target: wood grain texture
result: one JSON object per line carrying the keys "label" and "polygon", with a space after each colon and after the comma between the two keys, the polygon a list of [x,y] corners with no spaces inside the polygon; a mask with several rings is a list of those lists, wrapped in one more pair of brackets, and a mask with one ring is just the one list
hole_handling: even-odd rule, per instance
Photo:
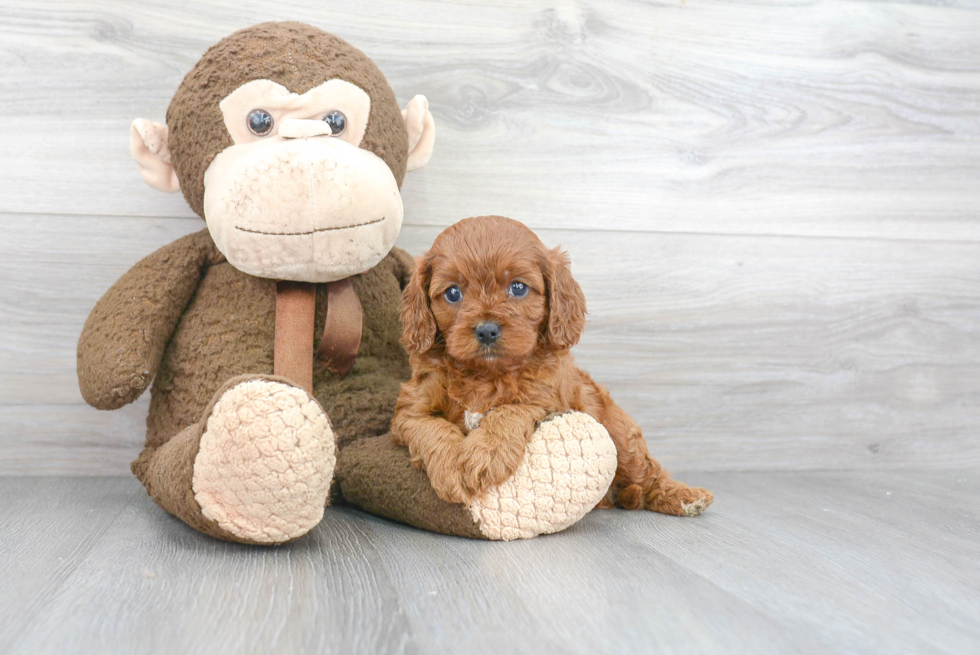
{"label": "wood grain texture", "polygon": [[[974,243],[635,233],[624,242],[620,234],[544,229],[538,231],[548,246],[561,245],[571,254],[573,271],[589,299],[590,318],[576,357],[642,425],[654,453],[667,466],[691,470],[860,468],[980,465],[980,279]],[[6,224],[31,237],[0,251],[0,304],[6,318],[0,325],[0,439],[0,473],[124,474],[142,444],[147,399],[116,412],[99,412],[82,404],[75,375],[75,344],[85,318],[100,294],[137,259],[184,232],[202,228],[201,220],[10,216]],[[409,226],[398,244],[421,254],[440,230]],[[37,289],[24,263],[44,261],[51,283]],[[88,235],[70,245],[48,248],[69,225]],[[103,263],[95,246],[106,232],[118,235],[107,249],[111,264]]]}
{"label": "wood grain texture", "polygon": [[980,239],[976,212],[980,166],[980,15],[974,3],[676,1],[659,3],[508,0],[496,3],[383,0],[353,3],[151,0],[142,2],[13,0],[0,9],[0,106],[6,121],[0,136],[0,211],[161,216],[189,216],[180,195],[164,198],[143,185],[128,156],[128,124],[136,116],[162,120],[170,95],[203,50],[233,30],[264,20],[299,19],[330,29],[365,50],[385,71],[403,104],[416,92],[428,95],[440,134],[431,164],[405,184],[409,221],[444,226],[467,214],[524,214],[540,227],[917,238]]}
{"label": "wood grain texture", "polygon": [[19,478],[0,482],[0,581],[0,652],[8,652],[10,644],[28,623],[37,617],[46,599],[56,594],[75,573],[78,566],[104,540],[106,532],[139,494],[146,496],[144,491],[125,478],[107,478],[96,480],[81,478]]}
{"label": "wood grain texture", "polygon": [[569,250],[593,312],[577,358],[643,426],[653,451],[670,468],[714,470],[980,466],[980,99],[980,10],[974,2],[628,1],[462,2],[374,0],[356,3],[153,0],[141,2],[11,0],[0,8],[0,226],[0,474],[124,474],[142,442],[147,401],[109,414],[82,405],[74,375],[75,343],[86,315],[102,292],[139,258],[201,225],[178,194],[167,196],[146,188],[128,154],[128,125],[135,116],[162,120],[170,95],[205,48],[234,29],[265,20],[300,19],[336,32],[367,52],[385,72],[403,103],[415,93],[427,94],[439,128],[435,157],[405,181],[406,226],[398,244],[418,255],[442,227],[466,216],[496,212],[518,218]]}
{"label": "wood grain texture", "polygon": [[488,543],[430,534],[345,509],[331,508],[310,536],[280,549],[223,544],[193,531],[155,507],[133,479],[0,478],[0,617],[0,650],[11,655],[75,652],[132,653],[208,652],[364,653],[744,653],[966,653],[980,645],[980,574],[975,561],[980,515],[980,476],[973,472],[719,473],[688,476],[688,481],[713,488],[718,501],[703,517],[687,520],[644,512],[595,511],[565,533],[522,542]]}

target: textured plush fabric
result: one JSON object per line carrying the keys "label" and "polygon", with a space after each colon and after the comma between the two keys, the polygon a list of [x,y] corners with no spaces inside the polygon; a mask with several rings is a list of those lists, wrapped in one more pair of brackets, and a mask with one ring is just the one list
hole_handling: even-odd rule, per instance
{"label": "textured plush fabric", "polygon": [[335,441],[327,417],[317,403],[301,388],[275,380],[251,379],[230,387],[220,395],[208,414],[194,465],[193,484],[194,496],[204,516],[244,542],[281,543],[302,536],[320,522],[333,478],[336,455]]}
{"label": "textured plush fabric", "polygon": [[389,435],[359,441],[340,452],[336,473],[345,499],[369,512],[427,530],[465,537],[508,541],[561,531],[578,521],[601,501],[616,472],[616,448],[604,427],[587,414],[570,411],[542,422],[530,440],[527,453],[518,471],[512,478],[466,508],[440,499],[431,487],[425,473],[411,465],[407,448],[394,444]]}
{"label": "textured plush fabric", "polygon": [[[307,395],[284,379],[270,376],[241,376],[230,380],[217,391],[200,419],[158,448],[146,448],[132,465],[132,470],[158,505],[197,530],[220,539],[252,544],[282,543],[302,535],[320,520],[335,464],[335,448],[325,415]],[[229,442],[226,428],[232,419],[229,405],[241,405],[242,395],[255,394],[259,386],[291,394],[302,401],[304,416],[298,420],[284,412],[279,417],[305,432],[305,438],[298,438],[294,430],[285,430],[279,437],[281,443],[263,437],[263,414],[269,416],[276,413],[268,399],[240,415],[249,426],[233,437],[255,441],[254,447]],[[254,529],[258,519],[264,529]]]}
{"label": "textured plush fabric", "polygon": [[[135,266],[99,302],[85,328],[79,346],[79,376],[82,389],[125,389],[128,401],[138,396],[134,379],[145,387],[155,371],[146,445],[157,448],[182,429],[197,422],[214,393],[229,379],[240,375],[273,373],[275,306],[275,281],[248,276],[226,263],[215,248],[206,229],[160,249]],[[408,360],[399,342],[398,306],[402,287],[410,274],[412,258],[396,248],[378,266],[352,279],[364,312],[364,327],[359,354],[350,373],[342,379],[322,366],[314,367],[314,395],[326,410],[341,445],[360,437],[386,433],[401,382],[409,376]],[[316,313],[312,338],[319,339],[324,327],[327,298],[325,285],[316,285]],[[120,356],[150,337],[157,338],[158,347],[145,346],[148,354],[134,361]],[[88,396],[114,401],[100,403],[104,409],[122,405],[121,391]],[[165,283],[185,293],[169,295],[154,288]],[[161,296],[160,302],[132,302],[132,297]],[[139,285],[136,272],[152,272],[147,283]],[[169,281],[170,276],[183,276],[182,282]],[[170,324],[158,328],[163,316]],[[116,363],[123,358],[128,366]],[[186,306],[181,316],[181,300]]]}
{"label": "textured plush fabric", "polygon": [[194,496],[192,480],[194,472],[193,467],[198,451],[201,435],[204,430],[204,422],[199,422],[186,428],[158,448],[145,448],[131,466],[132,471],[143,484],[150,497],[162,508],[199,531],[224,540],[236,540],[232,536],[202,514],[200,506]]}
{"label": "textured plush fabric", "polygon": [[131,466],[132,471],[143,484],[151,498],[165,510],[201,532],[224,540],[249,542],[223,529],[214,521],[204,516],[193,491],[194,464],[198,454],[201,436],[205,430],[206,420],[215,404],[226,390],[251,378],[246,375],[230,380],[218,390],[208,404],[200,420],[187,427],[159,447],[146,447]]}
{"label": "textured plush fabric", "polygon": [[399,186],[406,170],[408,134],[394,94],[379,69],[365,54],[339,38],[306,24],[287,22],[260,24],[235,32],[210,48],[186,76],[171,101],[166,120],[170,135],[170,150],[184,196],[193,210],[203,217],[204,172],[217,154],[232,144],[219,108],[219,102],[244,83],[256,79],[267,79],[283,85],[295,93],[302,94],[330,79],[341,79],[356,85],[368,93],[372,100],[367,128],[361,146],[374,153],[388,164]]}
{"label": "textured plush fabric", "polygon": [[395,445],[388,434],[379,437],[360,440],[340,452],[336,472],[345,500],[371,513],[423,529],[458,536],[487,539],[465,507],[444,501],[436,495],[425,473],[411,465],[407,448]]}
{"label": "textured plush fabric", "polygon": [[[224,262],[205,231],[175,241],[137,263],[104,294],[86,320],[77,348],[77,370],[81,393],[89,404],[100,409],[116,409],[135,400],[147,387],[157,374],[164,348],[171,337],[185,307],[192,298],[207,267]],[[180,429],[196,421],[195,417],[181,424]],[[208,402],[210,394],[199,400],[199,404]]]}
{"label": "textured plush fabric", "polygon": [[578,521],[601,501],[614,477],[617,464],[616,448],[606,429],[589,415],[579,412],[569,412],[542,422],[530,440],[524,460],[515,475],[469,506],[471,514],[486,538],[498,540],[513,540],[561,531]]}
{"label": "textured plush fabric", "polygon": [[[78,368],[79,384],[88,403],[105,410],[133,401],[153,381],[145,451],[132,467],[159,504],[194,527],[213,536],[241,541],[202,516],[190,486],[202,427],[216,394],[233,378],[273,374],[275,307],[275,281],[246,275],[230,266],[216,249],[207,230],[178,239],[139,262],[106,293],[93,310],[79,339]],[[407,357],[401,346],[398,313],[401,292],[415,264],[406,252],[394,248],[376,267],[351,279],[362,306],[364,322],[359,354],[350,372],[343,379],[318,364],[314,369],[314,394],[331,421],[339,447],[359,438],[383,434],[388,430],[400,383],[409,376]],[[312,339],[319,339],[324,327],[327,305],[326,284],[316,285],[316,311]]]}
{"label": "textured plush fabric", "polygon": [[204,178],[207,188],[204,205],[208,226],[215,243],[231,264],[243,272],[261,277],[311,282],[331,282],[370,269],[392,248],[401,227],[404,211],[398,185],[386,163],[372,153],[336,138],[325,138],[273,140],[229,148],[215,157]]}

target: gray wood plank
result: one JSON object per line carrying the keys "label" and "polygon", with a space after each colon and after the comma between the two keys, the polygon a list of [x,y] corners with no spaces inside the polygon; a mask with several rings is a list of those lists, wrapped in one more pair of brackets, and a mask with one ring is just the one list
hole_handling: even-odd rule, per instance
{"label": "gray wood plank", "polygon": [[[980,464],[980,247],[975,243],[633,233],[625,243],[617,233],[538,229],[547,245],[562,244],[571,254],[574,273],[586,292],[591,313],[582,343],[575,350],[579,364],[610,389],[618,402],[640,422],[655,454],[668,466],[690,470],[955,467]],[[0,443],[6,455],[0,463],[1,473],[125,474],[142,441],[145,404],[110,413],[95,412],[81,403],[75,375],[75,345],[85,317],[101,293],[137,259],[183,233],[202,228],[201,220],[9,215],[6,227],[25,238],[0,243],[0,396]],[[398,243],[418,255],[428,247],[440,228],[408,225]],[[57,240],[68,225],[81,226],[84,236],[73,246]]]}
{"label": "gray wood plank", "polygon": [[[711,483],[719,499],[706,524],[724,515],[722,528],[682,523],[655,548],[745,602],[796,619],[820,634],[839,652],[965,653],[980,647],[980,568],[976,565],[980,532],[976,494],[980,487],[980,476],[975,470],[947,475],[887,472],[799,474],[787,473],[747,473],[724,476],[720,483]],[[635,540],[648,540],[648,529],[642,518],[629,513],[627,530]],[[746,552],[760,555],[746,560]]]}
{"label": "gray wood plank", "polygon": [[[431,536],[405,527],[399,540],[384,539],[382,560],[401,595],[419,599],[405,609],[416,632],[427,634],[426,652],[596,653],[651,652],[792,652],[794,645],[814,638],[811,632],[798,630],[784,621],[723,591],[697,574],[675,564],[645,542],[625,542],[616,524],[607,524],[596,511],[568,532],[535,541],[481,545],[444,537],[434,549]],[[454,621],[432,623],[447,602],[466,608]],[[655,537],[658,523],[666,518],[649,516],[647,538]],[[386,531],[388,527],[373,519],[372,524]],[[433,579],[432,570],[445,572]]]}
{"label": "gray wood plank", "polygon": [[110,653],[259,652],[302,653],[419,652],[410,646],[400,604],[409,600],[393,598],[382,568],[374,565],[370,544],[362,538],[360,526],[336,512],[314,536],[298,544],[277,548],[254,548],[219,542],[193,531],[155,506],[132,478],[128,487],[136,490],[138,501],[127,507],[99,542],[99,552],[75,562],[73,578],[52,593],[42,593],[33,602],[33,619],[17,627],[18,638],[6,652],[41,653],[89,652]]}
{"label": "gray wood plank", "polygon": [[23,632],[24,626],[36,619],[44,599],[54,594],[71,579],[80,563],[101,541],[103,534],[116,520],[140,490],[129,478],[34,478],[0,479],[0,608],[0,652],[8,653],[12,643]]}
{"label": "gray wood plank", "polygon": [[238,2],[230,12],[226,3],[178,0],[135,2],[18,0],[4,3],[0,25],[0,106],[6,118],[0,137],[0,211],[161,216],[189,216],[180,196],[163,197],[144,186],[128,156],[128,125],[134,117],[162,120],[170,95],[204,49],[233,30],[263,20],[299,18],[339,33],[375,58],[404,103],[415,93],[428,94],[439,128],[437,151],[428,167],[406,181],[406,206],[428,224],[444,225],[468,213],[530,214],[538,226],[695,232],[961,239],[980,240],[976,211],[980,165],[980,15],[974,3],[818,3],[705,0],[696,3],[578,2],[403,2],[380,0],[355,4]]}
{"label": "gray wood plank", "polygon": [[0,567],[8,584],[0,586],[0,607],[17,609],[0,620],[5,653],[56,653],[275,652],[528,653],[657,652],[668,653],[965,653],[980,645],[980,571],[976,567],[980,474],[973,471],[806,473],[743,472],[688,474],[682,478],[714,489],[717,504],[695,521],[622,510],[595,511],[565,533],[524,542],[486,543],[429,534],[341,508],[329,508],[323,522],[307,538],[285,547],[264,549],[220,543],[196,533],[156,508],[131,479],[59,479],[0,478]]}
{"label": "gray wood plank", "polygon": [[17,405],[0,405],[0,445],[3,449],[3,457],[0,461],[0,475],[128,475],[130,463],[136,458],[144,444],[149,403],[149,393],[131,405],[111,412],[98,411],[79,401],[72,404],[46,404],[42,402]]}

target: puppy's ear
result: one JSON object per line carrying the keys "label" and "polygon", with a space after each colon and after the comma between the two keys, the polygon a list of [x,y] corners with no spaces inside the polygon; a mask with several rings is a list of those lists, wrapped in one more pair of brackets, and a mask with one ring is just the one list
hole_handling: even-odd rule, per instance
{"label": "puppy's ear", "polygon": [[434,344],[438,326],[431,311],[428,291],[432,262],[428,255],[416,259],[416,268],[404,290],[400,317],[403,329],[401,342],[410,354],[421,354],[431,349]]}
{"label": "puppy's ear", "polygon": [[586,306],[584,295],[578,283],[572,278],[568,254],[558,248],[549,251],[549,264],[550,272],[546,272],[548,310],[547,339],[554,348],[569,348],[578,343],[585,324]]}

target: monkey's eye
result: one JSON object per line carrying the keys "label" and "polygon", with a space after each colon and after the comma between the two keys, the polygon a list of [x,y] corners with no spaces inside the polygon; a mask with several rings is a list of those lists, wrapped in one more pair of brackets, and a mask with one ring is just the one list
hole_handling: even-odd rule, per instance
{"label": "monkey's eye", "polygon": [[255,109],[250,112],[247,118],[247,125],[250,132],[257,136],[266,136],[271,132],[274,122],[273,117],[266,111],[262,109]]}
{"label": "monkey's eye", "polygon": [[341,111],[333,110],[326,114],[323,119],[331,128],[332,135],[336,136],[342,133],[346,127],[346,117]]}
{"label": "monkey's eye", "polygon": [[444,292],[444,296],[446,300],[450,303],[455,303],[462,299],[462,292],[458,285],[453,285]]}
{"label": "monkey's eye", "polygon": [[514,297],[523,297],[527,295],[529,288],[527,285],[522,282],[517,281],[513,281],[510,286],[509,294]]}

